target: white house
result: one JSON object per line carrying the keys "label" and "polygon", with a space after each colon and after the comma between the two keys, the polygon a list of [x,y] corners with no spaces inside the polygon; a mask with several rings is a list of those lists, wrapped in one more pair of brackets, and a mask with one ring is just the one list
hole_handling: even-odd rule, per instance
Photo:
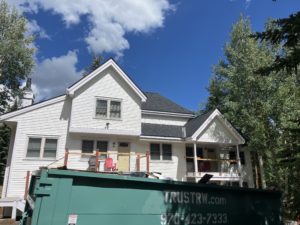
{"label": "white house", "polygon": [[[13,197],[22,198],[25,190],[26,176],[27,171],[33,171],[43,167],[53,167],[62,166],[64,162],[65,150],[69,150],[67,166],[71,169],[85,170],[89,169],[89,159],[98,148],[100,152],[99,171],[107,170],[106,163],[108,158],[112,159],[117,171],[146,171],[148,166],[149,172],[160,172],[163,176],[182,181],[198,181],[206,173],[213,175],[211,182],[221,184],[234,185],[238,184],[253,187],[253,181],[250,152],[238,147],[245,142],[243,138],[230,124],[217,109],[206,114],[197,116],[192,112],[164,97],[157,93],[143,92],[114,61],[110,59],[93,72],[66,89],[66,94],[35,104],[25,107],[13,112],[2,115],[0,121],[8,125],[12,131],[3,187],[2,198]],[[147,152],[151,153],[147,161]]]}

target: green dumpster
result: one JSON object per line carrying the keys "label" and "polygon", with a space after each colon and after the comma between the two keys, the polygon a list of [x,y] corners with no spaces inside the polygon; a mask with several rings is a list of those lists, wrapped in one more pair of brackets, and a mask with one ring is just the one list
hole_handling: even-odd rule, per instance
{"label": "green dumpster", "polygon": [[280,217],[280,204],[281,196],[279,192],[257,190],[253,189],[224,187],[222,186],[160,180],[145,178],[79,171],[52,169],[45,169],[40,172],[40,175],[32,177],[25,210],[20,225],[133,225],[208,225],[212,224],[245,225],[277,225],[282,224]]}

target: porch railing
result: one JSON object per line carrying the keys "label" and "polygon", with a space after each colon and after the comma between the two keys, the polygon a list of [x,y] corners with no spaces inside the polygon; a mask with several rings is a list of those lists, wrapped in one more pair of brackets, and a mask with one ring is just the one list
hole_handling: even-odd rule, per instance
{"label": "porch railing", "polygon": [[[211,163],[216,162],[217,164],[218,169],[204,168],[206,169],[204,169],[200,167],[197,172],[193,171],[194,172],[187,172],[187,177],[201,178],[203,176],[207,173],[211,174],[214,176],[211,180],[239,180],[239,179],[241,175],[238,171],[237,164],[238,166],[238,160],[229,159],[225,159],[207,158],[197,157],[196,160],[205,163]],[[194,157],[186,157],[186,159],[193,159],[194,161]]]}
{"label": "porch railing", "polygon": [[[123,153],[106,151],[96,150],[95,153],[83,153],[76,151],[71,151],[67,149],[66,148],[63,159],[64,162],[63,167],[66,168],[72,168],[72,165],[70,165],[72,160],[70,160],[72,156],[80,156],[80,158],[84,157],[90,159],[94,157],[95,163],[94,169],[92,169],[96,172],[113,172],[111,171],[99,171],[99,170],[100,161],[104,161],[104,164],[107,158],[114,158],[115,160],[114,161],[117,165],[116,170],[113,171],[119,171],[118,168],[118,159],[116,159],[120,156],[128,156],[131,163],[134,161],[135,165],[130,167],[135,169],[126,171],[121,171],[124,172],[139,172],[143,171],[149,173],[150,173],[150,152],[148,151],[147,150],[145,154],[139,153]],[[146,167],[142,170],[141,162],[143,160],[146,162],[142,164]],[[102,158],[100,158],[104,156],[106,157]]]}

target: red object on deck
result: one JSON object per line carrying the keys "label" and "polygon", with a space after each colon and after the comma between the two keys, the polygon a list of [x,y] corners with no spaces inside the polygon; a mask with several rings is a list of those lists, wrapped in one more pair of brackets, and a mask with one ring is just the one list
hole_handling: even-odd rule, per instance
{"label": "red object on deck", "polygon": [[113,163],[113,159],[111,158],[106,158],[105,161],[105,170],[108,171],[106,170],[112,171],[116,170],[116,163]]}

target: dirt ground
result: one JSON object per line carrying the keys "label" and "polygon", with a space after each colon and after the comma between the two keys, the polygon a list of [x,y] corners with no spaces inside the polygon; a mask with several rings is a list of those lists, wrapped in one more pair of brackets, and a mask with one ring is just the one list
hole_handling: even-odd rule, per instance
{"label": "dirt ground", "polygon": [[6,219],[0,219],[0,225],[17,225],[20,223],[15,221],[14,220]]}

